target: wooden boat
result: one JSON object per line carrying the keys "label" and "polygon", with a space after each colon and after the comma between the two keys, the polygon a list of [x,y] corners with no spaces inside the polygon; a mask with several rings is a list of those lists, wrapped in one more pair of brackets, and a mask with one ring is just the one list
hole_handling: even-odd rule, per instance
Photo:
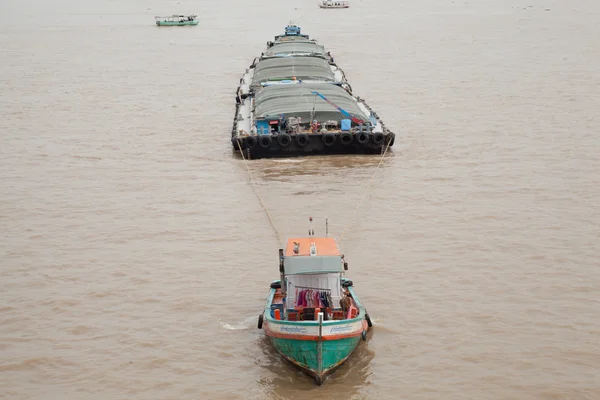
{"label": "wooden boat", "polygon": [[347,359],[356,348],[361,339],[366,340],[368,330],[372,325],[368,314],[355,292],[352,281],[344,277],[348,266],[334,239],[327,237],[314,237],[314,230],[309,229],[309,236],[289,239],[285,249],[279,249],[279,260],[280,279],[272,282],[265,308],[258,318],[258,329],[262,328],[279,354],[315,379],[316,385],[321,385],[324,379]]}
{"label": "wooden boat", "polygon": [[322,8],[349,8],[349,4],[347,0],[324,0],[319,3],[319,7]]}
{"label": "wooden boat", "polygon": [[194,14],[190,15],[175,15],[163,17],[155,16],[156,26],[178,26],[197,25],[198,23],[197,15]]}

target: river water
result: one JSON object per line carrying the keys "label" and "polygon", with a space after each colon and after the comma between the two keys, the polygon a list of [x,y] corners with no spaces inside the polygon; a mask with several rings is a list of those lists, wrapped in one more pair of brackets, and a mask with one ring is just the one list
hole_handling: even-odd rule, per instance
{"label": "river water", "polygon": [[[0,399],[547,399],[600,399],[600,76],[600,4],[597,0],[352,1],[348,10],[320,10],[314,1],[147,1],[3,0],[0,4],[0,233]],[[393,150],[380,162],[379,156],[351,156],[243,161],[233,156],[229,140],[237,85],[242,72],[291,19],[328,48],[345,72],[356,94],[366,99],[397,137]],[[310,215],[317,234],[324,234],[324,217],[350,263],[348,273],[376,326],[350,359],[320,387],[276,356],[256,324],[272,279],[278,279],[277,253],[279,238],[306,234]],[[199,13],[198,27],[156,28],[153,15]],[[272,229],[251,184],[247,167],[278,232]]]}

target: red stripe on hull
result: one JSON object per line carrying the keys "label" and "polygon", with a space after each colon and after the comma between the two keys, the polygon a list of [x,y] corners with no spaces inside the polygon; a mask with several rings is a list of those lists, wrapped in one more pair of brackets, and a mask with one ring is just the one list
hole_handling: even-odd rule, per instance
{"label": "red stripe on hull", "polygon": [[[315,341],[319,340],[318,335],[309,335],[287,334],[273,331],[269,329],[269,323],[265,322],[263,326],[265,333],[269,336],[286,339]],[[362,330],[341,334],[322,336],[320,339],[324,341],[329,340],[335,340],[347,338],[360,336],[362,332],[368,330],[368,324],[364,319],[362,322]]]}

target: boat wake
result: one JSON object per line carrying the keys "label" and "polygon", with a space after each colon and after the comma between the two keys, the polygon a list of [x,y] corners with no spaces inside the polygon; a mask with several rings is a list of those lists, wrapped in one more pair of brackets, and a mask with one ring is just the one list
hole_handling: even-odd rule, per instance
{"label": "boat wake", "polygon": [[375,332],[379,335],[380,334],[400,334],[401,332],[391,327],[387,326],[383,320],[380,320],[376,318],[370,318],[372,319],[374,332]]}
{"label": "boat wake", "polygon": [[302,159],[273,159],[275,160],[271,160],[275,163],[288,164],[302,163],[305,161]]}
{"label": "boat wake", "polygon": [[241,322],[237,324],[231,324],[220,321],[219,321],[221,325],[224,329],[236,331],[234,330],[244,330],[251,329],[252,327],[256,322],[256,318],[257,317],[253,316],[252,317],[248,317],[246,318]]}

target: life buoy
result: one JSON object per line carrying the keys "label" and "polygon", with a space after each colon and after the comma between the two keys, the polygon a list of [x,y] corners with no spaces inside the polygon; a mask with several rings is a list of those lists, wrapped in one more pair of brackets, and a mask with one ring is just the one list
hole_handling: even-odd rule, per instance
{"label": "life buoy", "polygon": [[332,146],[335,142],[335,135],[332,133],[326,133],[323,137],[322,139],[325,146]]}
{"label": "life buoy", "polygon": [[369,139],[369,135],[365,132],[360,132],[356,134],[356,142],[361,145],[365,145],[368,141]]}
{"label": "life buoy", "polygon": [[302,147],[306,146],[309,142],[310,139],[308,135],[303,133],[302,134],[298,134],[296,137],[296,143],[301,147]]}
{"label": "life buoy", "polygon": [[248,148],[252,148],[256,146],[258,141],[256,137],[257,136],[248,136],[246,139],[246,144]]}
{"label": "life buoy", "polygon": [[258,318],[258,323],[257,325],[258,329],[262,329],[263,321],[263,314],[260,314]]}
{"label": "life buoy", "polygon": [[352,134],[348,132],[344,132],[340,134],[340,142],[344,145],[348,145],[352,143],[353,139]]}
{"label": "life buoy", "polygon": [[269,148],[272,142],[272,139],[270,135],[260,135],[259,138],[259,143],[260,147],[265,148]]}
{"label": "life buoy", "polygon": [[373,142],[375,145],[379,145],[383,143],[384,137],[383,133],[379,132],[372,134]]}
{"label": "life buoy", "polygon": [[286,133],[279,134],[277,140],[279,145],[282,147],[286,147],[290,144],[291,140],[291,136]]}

